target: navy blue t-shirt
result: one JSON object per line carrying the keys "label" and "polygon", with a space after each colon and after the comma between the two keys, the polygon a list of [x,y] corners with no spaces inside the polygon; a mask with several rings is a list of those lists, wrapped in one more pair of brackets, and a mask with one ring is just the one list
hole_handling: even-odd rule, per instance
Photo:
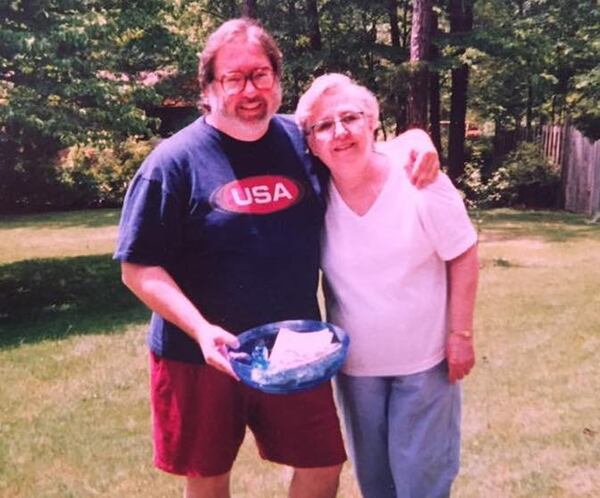
{"label": "navy blue t-shirt", "polygon": [[[316,293],[318,283],[319,241],[324,212],[321,186],[300,132],[292,121],[276,115],[272,120],[266,135],[256,142],[238,141],[210,126],[201,118],[160,144],[147,158],[133,179],[125,198],[115,259],[144,265],[164,267],[208,321],[236,334],[260,324],[289,319],[320,319]],[[152,351],[166,358],[203,364],[202,351],[195,341],[154,312],[151,319],[148,343]]]}

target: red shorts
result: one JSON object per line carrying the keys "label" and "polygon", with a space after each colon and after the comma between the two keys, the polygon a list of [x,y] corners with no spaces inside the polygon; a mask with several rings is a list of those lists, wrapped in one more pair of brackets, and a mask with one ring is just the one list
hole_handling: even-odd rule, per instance
{"label": "red shorts", "polygon": [[333,399],[331,385],[327,383],[308,391],[287,395],[266,394],[238,382],[209,366],[192,364],[164,359],[150,353],[150,371],[154,453],[154,464],[166,472],[190,477],[218,475],[230,471],[244,437],[246,425],[253,431],[261,457],[274,462],[299,468],[326,467],[343,463],[346,459],[338,418]]}

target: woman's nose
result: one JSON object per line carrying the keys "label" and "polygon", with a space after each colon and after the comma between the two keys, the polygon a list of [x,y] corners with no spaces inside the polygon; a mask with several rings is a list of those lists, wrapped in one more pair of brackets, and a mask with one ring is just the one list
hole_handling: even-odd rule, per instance
{"label": "woman's nose", "polygon": [[338,136],[342,135],[342,136],[348,133],[348,131],[344,125],[342,124],[341,120],[335,120],[334,123],[334,136]]}

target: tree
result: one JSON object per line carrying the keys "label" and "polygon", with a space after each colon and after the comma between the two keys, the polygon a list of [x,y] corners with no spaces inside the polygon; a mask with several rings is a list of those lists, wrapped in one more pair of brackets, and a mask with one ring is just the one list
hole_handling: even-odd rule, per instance
{"label": "tree", "polygon": [[[72,144],[105,143],[133,136],[150,136],[155,125],[145,112],[167,95],[188,97],[196,73],[197,55],[209,33],[225,20],[245,13],[257,16],[278,41],[285,56],[283,112],[293,112],[298,96],[316,75],[333,71],[347,73],[374,91],[379,97],[383,130],[403,131],[409,121],[426,127],[429,118],[433,137],[439,148],[439,118],[450,116],[448,161],[452,178],[459,177],[463,169],[466,113],[482,121],[494,122],[499,138],[505,130],[514,135],[520,127],[532,131],[539,123],[564,121],[566,117],[592,139],[600,136],[600,73],[599,68],[600,11],[595,0],[441,0],[435,3],[439,33],[426,33],[422,13],[430,13],[433,0],[237,0],[40,0],[34,1],[0,2],[0,186],[0,209],[44,207],[64,193],[52,163],[58,152]],[[158,85],[146,86],[144,75],[167,74]],[[412,86],[409,59],[412,44],[417,68]],[[419,79],[425,60],[431,77],[420,84]],[[438,51],[420,51],[427,44]]]}
{"label": "tree", "polygon": [[398,10],[398,0],[388,0],[387,3],[390,27],[390,36],[391,46],[399,50],[401,46],[400,39],[399,23]]}
{"label": "tree", "polygon": [[429,93],[429,74],[427,62],[431,54],[431,34],[432,0],[413,0],[413,11],[410,50],[410,62],[411,72],[408,99],[408,125],[428,129],[427,105]]}
{"label": "tree", "polygon": [[[443,153],[442,149],[440,124],[441,116],[441,110],[440,105],[441,95],[441,89],[440,74],[438,69],[431,67],[429,73],[429,128],[432,140],[441,157]],[[432,41],[439,35],[438,20],[438,16],[436,12],[432,11],[432,16],[430,26],[431,31],[430,38],[431,39],[429,60],[433,62],[438,60],[440,56],[439,49],[437,45]]]}
{"label": "tree", "polygon": [[319,22],[319,16],[317,0],[306,0],[306,8],[308,23],[308,31],[310,43],[309,42],[310,48],[314,51],[320,51],[322,48],[322,40]]}
{"label": "tree", "polygon": [[597,42],[600,36],[600,11],[593,7],[594,2],[582,2],[570,0],[520,1],[480,0],[477,4],[476,19],[478,34],[474,42],[478,52],[469,54],[478,71],[472,73],[471,89],[473,98],[469,104],[472,109],[496,123],[499,132],[506,128],[515,130],[523,126],[529,131],[535,125],[546,122],[562,122],[568,114],[575,125],[592,137],[600,127],[596,102],[600,87],[600,82],[596,75],[600,51]]}
{"label": "tree", "polygon": [[[467,98],[469,71],[468,65],[464,62],[452,69],[449,137],[448,144],[448,173],[451,179],[456,180],[464,174],[464,149],[466,122]],[[450,33],[454,35],[461,35],[471,30],[473,23],[473,4],[468,0],[449,0]]]}
{"label": "tree", "polygon": [[156,101],[158,97],[154,89],[143,85],[134,76],[142,70],[150,70],[172,62],[180,42],[167,30],[165,19],[171,8],[167,3],[157,0],[138,1],[96,0],[39,0],[35,2],[3,2],[0,6],[0,99],[0,170],[3,180],[0,190],[0,209],[41,208],[52,201],[60,202],[61,193],[52,164],[59,150],[76,143],[119,139],[132,135],[150,135],[152,123],[143,112],[144,107]]}
{"label": "tree", "polygon": [[243,16],[251,18],[256,18],[257,16],[257,9],[256,0],[244,0],[242,12]]}

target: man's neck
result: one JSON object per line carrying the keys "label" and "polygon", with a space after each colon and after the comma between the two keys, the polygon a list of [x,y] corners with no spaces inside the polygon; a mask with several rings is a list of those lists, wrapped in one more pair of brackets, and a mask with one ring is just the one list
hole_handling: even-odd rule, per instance
{"label": "man's neck", "polygon": [[260,122],[250,125],[239,124],[239,123],[221,120],[210,114],[206,114],[206,122],[210,125],[222,132],[237,140],[251,142],[261,139],[268,131],[270,121]]}

